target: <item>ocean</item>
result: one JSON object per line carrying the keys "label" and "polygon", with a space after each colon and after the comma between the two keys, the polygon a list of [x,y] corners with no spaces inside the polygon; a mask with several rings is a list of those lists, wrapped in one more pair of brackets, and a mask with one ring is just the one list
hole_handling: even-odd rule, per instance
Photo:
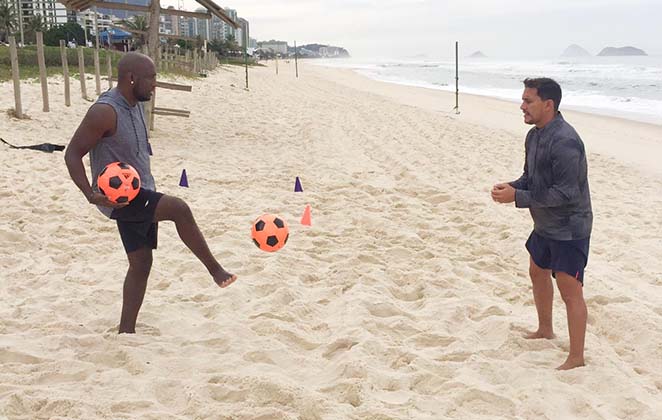
{"label": "ocean", "polygon": [[[593,56],[578,58],[558,58],[543,60],[509,60],[486,58],[471,58],[461,57],[459,61],[459,94],[465,93],[493,97],[519,103],[523,88],[522,80],[528,77],[551,77],[560,83],[563,93],[561,109],[572,109],[592,113],[613,116],[662,125],[662,56],[600,57]],[[317,64],[333,67],[348,68],[368,77],[380,81],[455,92],[455,59],[438,60],[432,59],[386,59],[364,60],[350,58],[346,59],[320,60]]]}

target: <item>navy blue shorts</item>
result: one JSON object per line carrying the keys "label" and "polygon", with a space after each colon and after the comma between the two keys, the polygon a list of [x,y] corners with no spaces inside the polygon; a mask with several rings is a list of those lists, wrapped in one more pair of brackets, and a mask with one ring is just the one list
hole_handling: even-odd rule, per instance
{"label": "navy blue shorts", "polygon": [[534,230],[531,234],[526,243],[526,247],[530,254],[535,264],[544,269],[551,269],[554,276],[558,272],[562,272],[574,277],[583,284],[584,272],[588,260],[590,237],[585,239],[561,241],[546,238],[538,234]]}
{"label": "navy blue shorts", "polygon": [[145,247],[152,249],[157,249],[158,223],[154,221],[155,210],[158,203],[163,194],[153,191],[141,188],[137,196],[125,207],[112,210],[110,218],[116,220],[123,245],[127,253],[133,252]]}

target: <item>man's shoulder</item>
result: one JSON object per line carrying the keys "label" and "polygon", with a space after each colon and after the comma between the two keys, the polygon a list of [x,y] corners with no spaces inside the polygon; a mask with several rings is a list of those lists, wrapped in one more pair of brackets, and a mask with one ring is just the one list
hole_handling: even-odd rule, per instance
{"label": "man's shoulder", "polygon": [[559,124],[556,124],[553,134],[556,141],[562,141],[582,143],[582,141],[579,135],[573,126],[564,119],[560,119]]}
{"label": "man's shoulder", "polygon": [[582,140],[577,132],[571,125],[564,121],[553,134],[552,150],[562,153],[563,150],[574,149],[584,152],[584,145]]}
{"label": "man's shoulder", "polygon": [[96,102],[103,102],[115,100],[115,94],[116,88],[113,88],[108,90],[101,93]]}

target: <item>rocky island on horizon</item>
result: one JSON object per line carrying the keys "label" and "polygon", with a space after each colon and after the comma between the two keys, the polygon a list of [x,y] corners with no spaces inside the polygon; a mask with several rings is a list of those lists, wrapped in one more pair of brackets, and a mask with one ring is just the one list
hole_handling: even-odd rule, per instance
{"label": "rocky island on horizon", "polygon": [[596,55],[601,56],[647,56],[648,54],[644,51],[640,49],[630,46],[624,47],[606,47]]}
{"label": "rocky island on horizon", "polygon": [[571,44],[571,45],[567,47],[561,55],[561,57],[584,57],[592,55],[587,51],[587,50],[576,44]]}

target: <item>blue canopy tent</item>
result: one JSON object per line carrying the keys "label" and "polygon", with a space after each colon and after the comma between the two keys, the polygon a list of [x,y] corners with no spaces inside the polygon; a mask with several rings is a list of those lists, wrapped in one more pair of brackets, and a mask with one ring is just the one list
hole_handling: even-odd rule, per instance
{"label": "blue canopy tent", "polygon": [[123,44],[127,42],[132,39],[132,34],[118,28],[110,28],[109,30],[103,31],[99,33],[99,39],[100,43],[105,45],[118,44]]}

